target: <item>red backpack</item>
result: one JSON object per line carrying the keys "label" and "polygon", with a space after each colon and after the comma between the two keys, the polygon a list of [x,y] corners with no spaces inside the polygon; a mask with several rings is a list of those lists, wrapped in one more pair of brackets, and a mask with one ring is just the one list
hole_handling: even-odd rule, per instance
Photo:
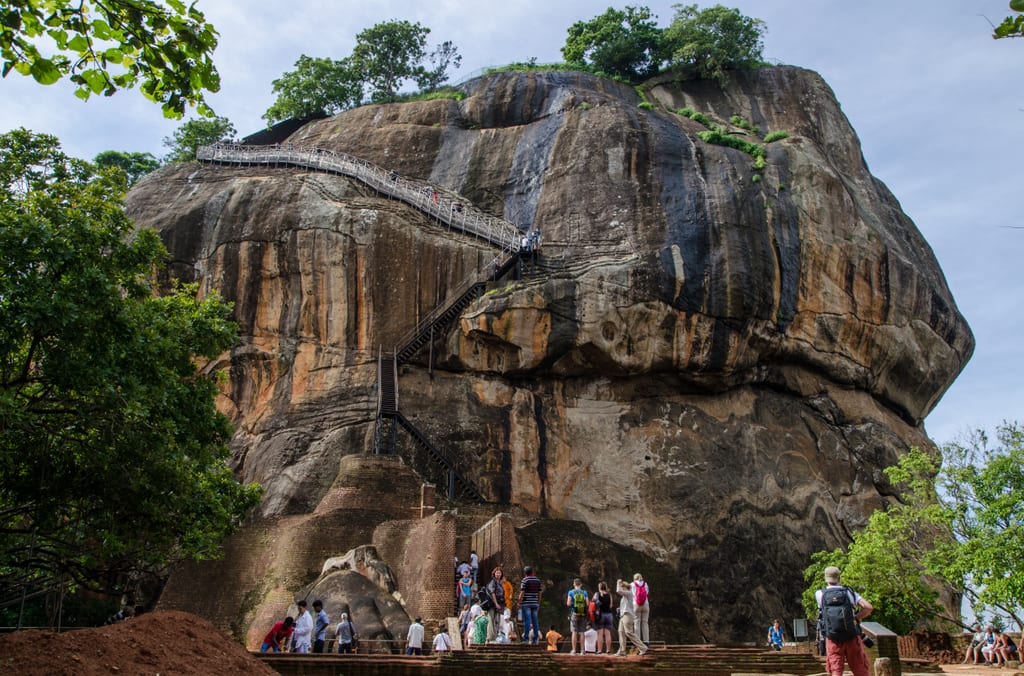
{"label": "red backpack", "polygon": [[635,605],[640,606],[644,605],[646,603],[648,596],[647,584],[644,581],[639,583],[634,583],[635,597]]}

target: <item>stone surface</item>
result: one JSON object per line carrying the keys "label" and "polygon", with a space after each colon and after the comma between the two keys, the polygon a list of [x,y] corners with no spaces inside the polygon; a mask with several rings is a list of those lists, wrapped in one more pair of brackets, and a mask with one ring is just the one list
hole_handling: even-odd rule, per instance
{"label": "stone surface", "polygon": [[[583,522],[597,536],[648,556],[670,574],[686,602],[687,632],[728,640],[758,637],[766,618],[800,616],[801,573],[813,551],[843,545],[873,510],[896,498],[881,472],[911,445],[930,446],[921,422],[970,357],[974,342],[928,245],[885,186],[868,172],[854,133],[827,85],[814,72],[773,66],[738,76],[725,91],[703,82],[652,81],[643,87],[650,111],[631,87],[579,73],[504,73],[470,81],[465,99],[360,107],[304,126],[289,141],[342,151],[459,193],[485,210],[544,234],[544,254],[523,280],[499,282],[465,311],[453,329],[401,369],[399,410],[445,451],[491,500],[519,505],[535,517]],[[489,245],[453,232],[349,179],[286,168],[241,168],[188,164],[166,168],[141,181],[129,196],[129,212],[140,226],[158,229],[172,254],[172,272],[234,302],[243,343],[206,367],[227,373],[221,405],[237,424],[234,464],[239,478],[266,486],[262,518],[314,512],[341,482],[352,496],[372,494],[347,480],[344,458],[373,448],[376,356],[494,255]],[[790,137],[767,145],[767,167],[757,173],[748,154],[699,140],[702,125],[672,111],[687,106],[726,126],[732,114]]]}

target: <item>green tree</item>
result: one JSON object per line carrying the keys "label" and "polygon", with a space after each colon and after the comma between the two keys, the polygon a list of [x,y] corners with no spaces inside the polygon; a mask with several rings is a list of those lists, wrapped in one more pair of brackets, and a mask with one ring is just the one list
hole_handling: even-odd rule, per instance
{"label": "green tree", "polygon": [[174,561],[218,556],[220,542],[259,501],[259,487],[239,485],[226,465],[231,426],[213,405],[217,387],[214,377],[197,370],[197,361],[216,357],[237,341],[237,328],[229,319],[230,307],[213,294],[197,301],[195,287],[183,287],[161,297],[155,296],[151,280],[167,253],[154,231],[135,231],[123,208],[124,176],[63,155],[56,138],[18,130],[0,136],[0,598],[7,599],[25,589],[76,587],[112,591],[128,576],[158,574]]}
{"label": "green tree", "polygon": [[[986,434],[977,431],[964,443],[945,444],[938,459],[914,448],[886,473],[891,483],[902,490],[901,501],[873,515],[865,529],[855,534],[847,551],[819,552],[805,574],[807,581],[820,584],[821,570],[827,565],[837,565],[844,570],[844,581],[858,588],[878,609],[873,616],[897,631],[907,631],[921,618],[960,622],[938,603],[942,591],[956,604],[965,597],[977,618],[995,610],[1024,627],[1024,578],[1019,563],[1024,555],[1024,431],[1016,424],[1006,423],[997,428],[998,447],[990,448]],[[816,613],[811,595],[816,586],[804,593],[805,606]]]}
{"label": "green tree", "polygon": [[1024,37],[1024,13],[1024,0],[1011,0],[1008,7],[1019,15],[1006,17],[998,26],[994,27],[993,38],[997,39],[1015,37]]}
{"label": "green tree", "polygon": [[363,94],[363,84],[358,74],[353,69],[348,60],[335,60],[327,58],[314,58],[303,55],[295,62],[295,70],[287,72],[272,83],[273,91],[278,97],[263,116],[270,124],[292,118],[304,118],[334,113],[360,104]]}
{"label": "green tree", "polygon": [[218,116],[211,119],[193,119],[186,122],[173,132],[172,137],[165,137],[163,145],[169,148],[170,152],[164,160],[168,163],[192,161],[196,158],[197,148],[222,141],[233,141],[236,131],[232,123],[226,118]]}
{"label": "green tree", "polygon": [[410,79],[418,81],[425,76],[425,70],[421,63],[426,55],[426,37],[431,29],[403,20],[395,20],[376,24],[356,35],[356,45],[350,58],[352,66],[367,87],[372,101],[379,102],[394,100],[403,82]]}
{"label": "green tree", "polygon": [[578,21],[568,29],[568,37],[561,51],[564,59],[569,63],[587,65],[599,72],[630,79],[643,78],[656,74],[664,61],[663,44],[663,31],[657,27],[655,17],[647,7],[627,7],[623,11],[609,7],[604,13],[588,21]]}
{"label": "green tree", "polygon": [[429,92],[435,91],[449,79],[448,68],[458,68],[461,64],[462,57],[458,54],[457,49],[451,41],[445,41],[437,46],[429,55],[428,59],[432,67],[423,69],[422,73],[417,79],[418,86],[423,90]]}
{"label": "green tree", "polygon": [[116,167],[124,171],[127,177],[129,188],[133,185],[144,175],[158,168],[161,164],[151,153],[127,152],[110,150],[99,153],[93,160],[94,164],[102,169]]}
{"label": "green tree", "polygon": [[204,99],[204,92],[217,92],[220,86],[219,76],[211,60],[219,35],[194,4],[187,5],[181,0],[97,0],[93,2],[74,2],[70,0],[7,0],[0,5],[0,56],[3,60],[2,74],[5,78],[12,71],[32,77],[41,84],[52,84],[67,76],[76,86],[75,95],[84,100],[95,94],[110,95],[121,89],[139,86],[145,97],[162,104],[165,116],[180,118],[187,105],[196,105],[203,116],[212,114]]}
{"label": "green tree", "polygon": [[812,557],[813,563],[804,572],[805,579],[811,586],[804,592],[803,602],[809,618],[817,616],[814,592],[823,587],[824,567],[835,565],[843,571],[843,583],[856,589],[875,606],[871,619],[901,634],[911,632],[922,618],[940,619],[956,623],[958,618],[948,614],[939,602],[940,590],[953,598],[957,591],[934,574],[937,564],[935,549],[950,541],[951,531],[946,524],[942,505],[937,500],[934,480],[940,461],[914,448],[896,466],[885,470],[891,483],[907,488],[902,501],[873,514],[865,528],[853,534],[853,541],[846,551],[819,552]]}
{"label": "green tree", "polygon": [[665,31],[666,48],[671,55],[670,65],[700,78],[713,79],[723,84],[727,82],[730,70],[756,67],[762,61],[763,35],[766,29],[763,20],[746,17],[737,10],[718,5],[701,10],[695,5],[673,5],[677,12],[671,24]]}

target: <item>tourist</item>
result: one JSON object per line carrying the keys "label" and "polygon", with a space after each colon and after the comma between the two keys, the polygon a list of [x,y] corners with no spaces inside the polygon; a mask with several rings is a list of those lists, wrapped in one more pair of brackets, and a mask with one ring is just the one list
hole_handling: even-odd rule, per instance
{"label": "tourist", "polygon": [[582,633],[583,654],[595,654],[598,652],[597,647],[599,634],[591,622],[586,622],[586,631]]}
{"label": "tourist", "polygon": [[432,649],[434,653],[450,652],[452,649],[452,645],[450,637],[448,636],[446,627],[443,624],[438,626],[438,630],[433,640]]}
{"label": "tourist", "polygon": [[295,625],[292,638],[295,652],[299,654],[306,654],[310,652],[311,647],[312,633],[314,624],[311,616],[307,608],[308,603],[304,600],[300,600],[297,604],[299,611],[298,616],[295,621]]}
{"label": "tourist", "polygon": [[636,626],[635,630],[637,635],[644,644],[650,646],[649,621],[650,612],[649,599],[649,587],[640,573],[636,573],[633,578],[633,582],[632,586],[633,592],[634,613]]}
{"label": "tourist", "polygon": [[135,608],[132,606],[126,606],[106,619],[105,624],[108,625],[125,622],[133,618],[135,614]]}
{"label": "tourist", "polygon": [[632,585],[620,579],[616,584],[616,589],[620,599],[619,615],[620,619],[618,632],[619,640],[619,649],[616,653],[617,656],[626,656],[629,643],[636,647],[639,655],[643,656],[648,649],[635,633],[635,621],[633,597],[634,593]]}
{"label": "tourist", "polygon": [[413,655],[422,656],[422,645],[425,631],[421,622],[421,618],[417,616],[409,627],[407,634],[407,641],[406,656]]}
{"label": "tourist", "polygon": [[338,654],[349,654],[353,653],[356,643],[357,638],[356,631],[347,613],[342,613],[339,623],[336,629],[336,638],[338,645]]}
{"label": "tourist", "polygon": [[532,566],[524,566],[523,571],[524,576],[520,584],[519,605],[522,612],[524,630],[523,642],[537,645],[541,634],[538,619],[538,614],[543,587],[542,583],[534,573]]}
{"label": "tourist", "polygon": [[768,646],[777,651],[781,651],[784,643],[784,630],[781,626],[780,620],[775,619],[768,631]]}
{"label": "tourist", "polygon": [[321,600],[314,600],[313,607],[316,615],[313,633],[314,640],[312,653],[323,653],[326,640],[326,635],[327,629],[330,623],[329,617],[323,609],[323,604]]}
{"label": "tourist", "polygon": [[490,580],[486,586],[486,590],[491,602],[491,607],[487,612],[489,621],[487,627],[487,641],[494,641],[498,632],[500,619],[505,608],[505,601],[503,579],[503,573],[501,567],[495,567],[492,571],[492,575]]}
{"label": "tourist", "polygon": [[564,638],[561,634],[557,632],[555,626],[552,625],[546,634],[545,637],[547,644],[547,650],[551,652],[558,652],[558,642]]}
{"label": "tourist", "polygon": [[580,578],[574,578],[573,587],[567,594],[566,605],[569,609],[569,617],[571,637],[570,642],[571,650],[569,655],[577,655],[577,642],[579,642],[579,654],[583,653],[582,635],[586,618],[588,598],[588,594],[582,587],[582,582]]}
{"label": "tourist", "polygon": [[469,604],[472,598],[473,590],[473,581],[468,570],[468,565],[467,570],[458,581],[457,588],[458,608]]}
{"label": "tourist", "polygon": [[1003,631],[999,631],[996,635],[993,653],[1002,665],[1006,665],[1010,661],[1019,661],[1018,654],[1018,647],[1009,635]]}
{"label": "tourist", "polygon": [[598,590],[595,594],[596,607],[595,618],[596,629],[598,633],[597,652],[602,652],[602,645],[604,654],[610,654],[612,646],[612,631],[614,624],[613,600],[606,582],[601,581],[598,586]]}
{"label": "tourist", "polygon": [[966,664],[970,659],[973,664],[978,664],[981,657],[981,649],[984,638],[984,634],[979,624],[973,626],[973,633],[969,643],[962,663]]}
{"label": "tourist", "polygon": [[463,605],[458,617],[459,630],[460,636],[465,636],[470,620],[470,606],[468,603]]}
{"label": "tourist", "polygon": [[982,639],[981,652],[982,657],[986,666],[991,666],[993,661],[992,657],[995,640],[995,634],[994,629],[991,625],[987,625]]}
{"label": "tourist", "polygon": [[478,584],[479,562],[479,558],[475,550],[472,550],[470,557],[470,565],[474,584]]}
{"label": "tourist", "polygon": [[489,627],[490,621],[487,615],[481,611],[472,621],[473,628],[472,635],[472,643],[476,645],[483,645],[488,641]]}
{"label": "tourist", "polygon": [[514,594],[514,588],[512,582],[507,578],[503,576],[502,579],[502,585],[505,602],[505,610],[510,612],[514,611],[513,603],[514,599],[513,592]]}
{"label": "tourist", "polygon": [[[826,663],[828,672],[833,676],[842,676],[844,663],[848,664],[853,676],[868,676],[869,670],[866,654],[858,631],[852,638],[838,640],[826,635]],[[816,599],[822,618],[826,612],[823,605],[826,595],[835,596],[837,591],[845,593],[853,612],[854,617],[858,622],[869,615],[873,611],[873,606],[850,588],[840,585],[840,570],[834,566],[829,566],[823,571],[827,587],[816,591]],[[829,603],[829,607],[838,607]]]}
{"label": "tourist", "polygon": [[274,653],[281,653],[285,643],[292,636],[294,625],[294,620],[290,615],[282,621],[277,621],[272,628],[264,638],[260,650],[261,654],[271,649]]}

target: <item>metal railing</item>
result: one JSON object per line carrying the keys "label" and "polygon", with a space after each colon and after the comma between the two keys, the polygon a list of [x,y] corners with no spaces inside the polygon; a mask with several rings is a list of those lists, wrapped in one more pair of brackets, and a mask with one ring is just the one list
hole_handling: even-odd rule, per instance
{"label": "metal railing", "polygon": [[357,179],[379,192],[406,203],[453,228],[484,239],[505,251],[518,252],[521,246],[523,231],[511,222],[487,214],[472,206],[468,200],[454,199],[436,187],[406,179],[394,171],[389,171],[361,159],[328,149],[292,145],[250,146],[228,143],[218,143],[197,149],[197,159],[202,162],[249,165],[289,165],[345,175]]}

